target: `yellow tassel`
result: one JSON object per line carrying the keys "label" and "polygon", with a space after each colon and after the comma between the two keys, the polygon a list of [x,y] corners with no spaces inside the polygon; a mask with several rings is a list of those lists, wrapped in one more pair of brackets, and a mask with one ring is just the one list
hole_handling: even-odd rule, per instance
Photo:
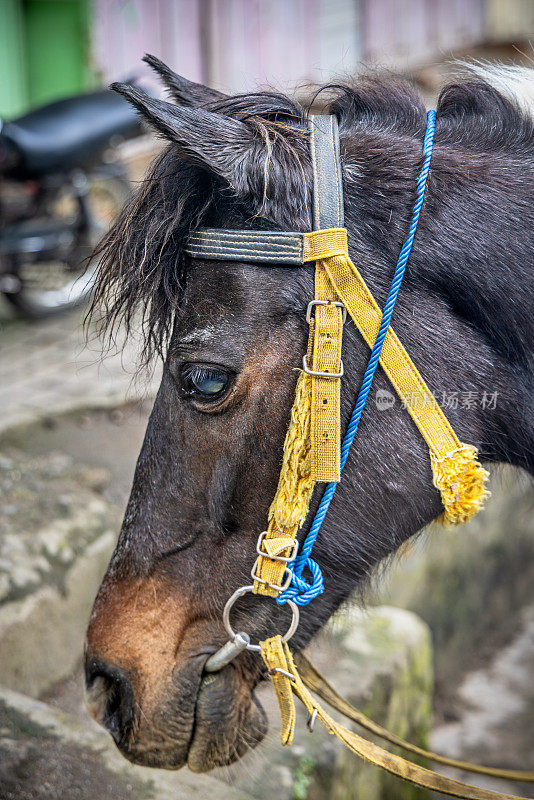
{"label": "yellow tassel", "polygon": [[480,510],[485,500],[490,494],[484,486],[490,474],[480,464],[477,460],[477,449],[473,446],[462,443],[460,447],[440,457],[430,452],[432,466],[434,486],[440,491],[444,509],[438,520],[446,527],[450,525],[456,525],[466,522]]}
{"label": "yellow tassel", "polygon": [[291,413],[291,418],[284,445],[283,462],[276,494],[270,508],[269,515],[270,527],[293,535],[303,523],[306,517],[314,483],[311,473],[311,439],[310,435],[311,415],[311,377],[303,372],[299,376],[296,387],[294,402]]}

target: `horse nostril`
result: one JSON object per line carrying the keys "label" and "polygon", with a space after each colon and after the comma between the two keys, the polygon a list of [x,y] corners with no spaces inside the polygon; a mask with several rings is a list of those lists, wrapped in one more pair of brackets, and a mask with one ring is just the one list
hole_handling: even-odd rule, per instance
{"label": "horse nostril", "polygon": [[119,668],[90,658],[86,666],[86,705],[91,716],[111,734],[117,745],[129,734],[133,720],[134,702],[132,685],[126,673]]}

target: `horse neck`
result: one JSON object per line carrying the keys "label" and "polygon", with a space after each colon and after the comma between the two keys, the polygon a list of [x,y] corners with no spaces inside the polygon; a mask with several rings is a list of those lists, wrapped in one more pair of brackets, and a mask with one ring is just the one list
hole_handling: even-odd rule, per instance
{"label": "horse neck", "polygon": [[[534,244],[534,207],[525,176],[531,171],[531,153],[471,150],[440,142],[439,129],[423,211],[403,288],[403,297],[395,314],[394,325],[411,345],[412,356],[434,388],[476,392],[478,399],[498,393],[498,407],[493,414],[458,415],[457,426],[466,428],[464,436],[481,446],[482,454],[491,460],[510,462],[534,472],[534,313],[534,277],[532,267]],[[413,201],[413,173],[407,176],[404,192],[398,192],[402,169],[392,164],[390,181],[382,179],[381,197],[389,209],[390,224],[381,226],[361,225],[361,205],[366,203],[365,191],[357,190],[348,200],[348,227],[360,252],[358,256],[370,284],[381,304],[406,230]],[[399,141],[393,145],[393,158],[399,153]]]}

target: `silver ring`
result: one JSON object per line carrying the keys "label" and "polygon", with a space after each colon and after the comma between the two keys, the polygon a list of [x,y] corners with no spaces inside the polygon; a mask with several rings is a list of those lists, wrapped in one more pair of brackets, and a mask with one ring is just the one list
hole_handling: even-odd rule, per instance
{"label": "silver ring", "polygon": [[[250,585],[241,587],[234,592],[225,605],[222,618],[226,630],[229,635],[231,640],[235,639],[236,634],[231,625],[230,620],[230,612],[235,602],[244,595],[253,591],[253,585]],[[299,621],[299,608],[293,601],[288,599],[287,602],[292,611],[292,619],[291,624],[287,632],[282,638],[283,643],[289,641],[294,634],[298,627]],[[259,652],[261,649],[259,645],[254,645],[249,643],[246,649]]]}

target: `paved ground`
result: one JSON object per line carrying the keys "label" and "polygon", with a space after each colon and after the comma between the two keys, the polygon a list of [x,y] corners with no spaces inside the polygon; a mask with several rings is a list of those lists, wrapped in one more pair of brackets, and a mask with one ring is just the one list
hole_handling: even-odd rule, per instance
{"label": "paved ground", "polygon": [[134,341],[127,342],[123,351],[115,351],[102,356],[101,346],[90,329],[87,341],[83,328],[83,312],[75,312],[50,320],[31,322],[15,318],[3,302],[0,308],[0,432],[19,424],[31,422],[77,408],[90,407],[113,407],[127,400],[153,396],[157,385],[157,376],[136,375],[137,346]]}

